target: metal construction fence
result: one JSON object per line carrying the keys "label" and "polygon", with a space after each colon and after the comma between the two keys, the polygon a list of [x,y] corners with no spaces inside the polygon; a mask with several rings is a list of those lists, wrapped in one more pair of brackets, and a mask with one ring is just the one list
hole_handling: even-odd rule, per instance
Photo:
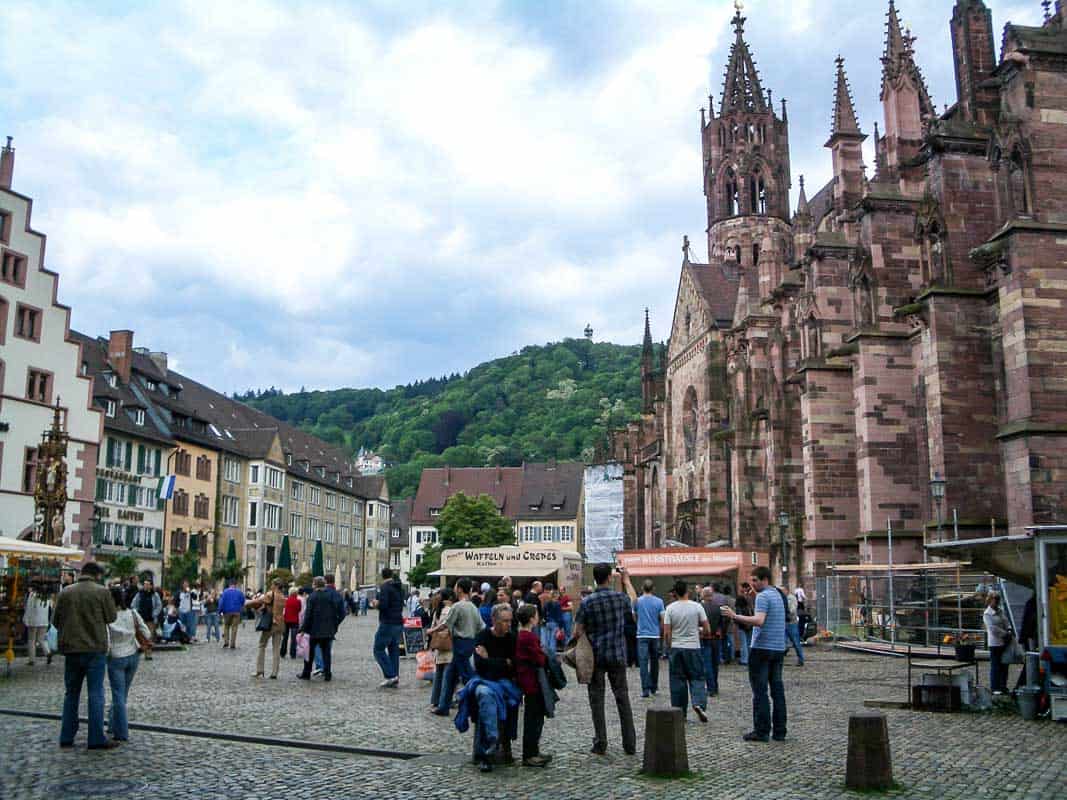
{"label": "metal construction fence", "polygon": [[815,581],[817,625],[832,636],[926,646],[962,643],[984,646],[985,636],[982,616],[988,592],[992,590],[1002,591],[1001,581],[989,574],[964,571],[964,565],[934,563],[927,565],[902,565],[892,568],[875,566],[843,565],[825,568]]}

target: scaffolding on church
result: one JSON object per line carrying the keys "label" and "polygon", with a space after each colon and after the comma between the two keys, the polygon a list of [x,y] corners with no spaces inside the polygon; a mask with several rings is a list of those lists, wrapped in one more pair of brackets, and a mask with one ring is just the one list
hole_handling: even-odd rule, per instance
{"label": "scaffolding on church", "polygon": [[969,570],[969,562],[952,561],[909,564],[826,564],[816,579],[816,613],[820,628],[833,639],[851,639],[887,645],[890,650],[911,646],[936,647],[962,645],[984,645],[985,637],[982,616],[988,591],[1003,591],[1002,581],[989,573]]}

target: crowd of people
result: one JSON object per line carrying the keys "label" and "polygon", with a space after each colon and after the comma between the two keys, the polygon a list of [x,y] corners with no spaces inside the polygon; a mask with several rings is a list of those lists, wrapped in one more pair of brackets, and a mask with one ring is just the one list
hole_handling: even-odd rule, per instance
{"label": "crowd of people", "polygon": [[[595,590],[582,589],[578,601],[572,601],[565,588],[534,581],[526,588],[516,588],[508,578],[478,586],[465,577],[423,599],[403,598],[399,583],[387,568],[379,594],[379,623],[374,652],[383,675],[382,689],[400,685],[396,646],[404,616],[422,616],[432,660],[429,712],[444,718],[453,715],[460,731],[476,720],[474,755],[482,771],[492,771],[494,763],[512,763],[511,742],[518,737],[518,708],[524,708],[522,764],[544,767],[552,758],[539,750],[545,718],[552,718],[557,690],[567,682],[559,666],[564,659],[575,665],[579,683],[586,683],[594,730],[591,752],[604,755],[608,748],[604,695],[610,684],[619,715],[624,753],[636,752],[636,735],[627,681],[627,668],[638,665],[643,699],[658,694],[660,661],[667,660],[671,705],[687,713],[690,708],[701,722],[708,721],[708,700],[717,696],[719,666],[736,660],[748,668],[753,697],[753,729],[743,739],[758,742],[785,739],[787,717],[782,668],[787,646],[795,647],[798,667],[805,663],[801,637],[805,600],[802,587],[789,594],[772,586],[768,568],[756,567],[737,595],[719,584],[689,586],[676,580],[665,601],[656,595],[654,582],[646,579],[639,597],[625,569],[602,565],[594,567]],[[592,656],[579,664],[584,645]]]}
{"label": "crowd of people", "polygon": [[[743,738],[752,742],[786,738],[786,710],[781,668],[788,645],[795,646],[799,665],[804,660],[798,632],[804,607],[803,589],[788,594],[772,586],[768,569],[757,567],[735,596],[726,585],[691,586],[677,580],[664,600],[657,596],[653,582],[646,579],[639,596],[625,569],[604,565],[594,567],[595,588],[582,588],[574,599],[564,587],[536,581],[519,588],[507,577],[493,586],[463,578],[422,598],[416,589],[406,594],[397,576],[385,568],[374,601],[335,589],[332,576],[315,577],[310,587],[286,586],[277,578],[263,592],[251,593],[231,582],[222,592],[185,582],[175,593],[160,591],[149,580],[102,585],[103,568],[89,561],[76,584],[51,597],[32,589],[25,611],[32,661],[50,621],[55,628],[57,650],[65,656],[65,696],[60,746],[71,747],[78,727],[77,709],[83,684],[89,688],[89,748],[113,747],[128,738],[127,697],[141,657],[150,658],[153,648],[168,643],[220,643],[223,649],[237,650],[243,623],[253,621],[257,644],[254,677],[277,679],[282,658],[303,659],[298,679],[332,681],[332,645],[345,618],[375,605],[379,618],[372,651],[382,673],[381,689],[398,688],[405,618],[420,617],[429,657],[430,713],[453,719],[460,731],[475,723],[474,756],[483,772],[514,761],[511,744],[518,737],[518,715],[524,711],[521,760],[524,766],[545,767],[552,759],[540,747],[541,734],[567,681],[562,664],[571,664],[580,684],[586,684],[594,731],[591,753],[604,755],[609,747],[604,703],[609,684],[620,719],[623,752],[636,752],[636,734],[627,681],[628,667],[639,666],[642,698],[658,694],[660,663],[666,660],[671,705],[707,723],[710,699],[717,697],[719,666],[736,661],[747,666],[753,697],[753,730]],[[104,675],[112,689],[110,711],[104,719]]]}

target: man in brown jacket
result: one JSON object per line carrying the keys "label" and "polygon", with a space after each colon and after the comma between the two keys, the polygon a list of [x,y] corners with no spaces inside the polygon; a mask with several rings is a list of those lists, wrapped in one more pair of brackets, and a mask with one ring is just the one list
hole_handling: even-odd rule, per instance
{"label": "man in brown jacket", "polygon": [[118,744],[107,740],[104,730],[104,675],[106,670],[108,646],[108,625],[116,620],[117,612],[110,592],[98,582],[103,574],[102,568],[94,562],[87,562],[82,568],[79,580],[61,591],[57,600],[53,620],[58,632],[58,649],[65,657],[65,693],[60,736],[60,748],[71,748],[77,731],[80,694],[83,681],[88,683],[88,749],[110,749]]}

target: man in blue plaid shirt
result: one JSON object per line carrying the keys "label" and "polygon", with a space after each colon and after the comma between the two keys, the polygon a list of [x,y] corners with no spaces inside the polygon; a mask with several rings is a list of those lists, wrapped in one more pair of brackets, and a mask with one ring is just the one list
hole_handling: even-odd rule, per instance
{"label": "man in blue plaid shirt", "polygon": [[618,568],[627,594],[609,588],[613,567],[607,563],[594,566],[593,574],[598,588],[581,603],[576,616],[575,636],[586,635],[591,643],[595,660],[595,667],[592,679],[587,688],[595,732],[595,737],[591,753],[604,756],[607,749],[607,739],[605,709],[605,677],[610,683],[620,718],[625,753],[632,755],[636,752],[636,734],[629,697],[626,672],[626,644],[624,630],[626,615],[632,614],[632,603],[637,597],[625,568]]}

